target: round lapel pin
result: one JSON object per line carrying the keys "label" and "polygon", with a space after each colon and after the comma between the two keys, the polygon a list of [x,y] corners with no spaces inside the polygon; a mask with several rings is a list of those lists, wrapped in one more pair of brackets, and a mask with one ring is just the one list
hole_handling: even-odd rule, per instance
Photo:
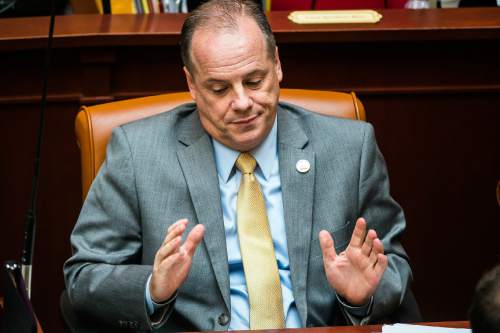
{"label": "round lapel pin", "polygon": [[296,167],[297,171],[298,171],[301,173],[305,173],[309,171],[310,169],[310,162],[307,160],[302,159],[298,161],[297,160]]}

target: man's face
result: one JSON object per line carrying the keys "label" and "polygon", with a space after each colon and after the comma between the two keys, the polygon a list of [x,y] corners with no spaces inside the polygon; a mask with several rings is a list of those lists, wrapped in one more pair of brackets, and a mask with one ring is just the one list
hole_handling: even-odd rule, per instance
{"label": "man's face", "polygon": [[260,145],[272,128],[276,115],[279,96],[279,83],[283,77],[277,51],[273,60],[269,57],[263,35],[256,23],[251,19],[242,16],[239,20],[239,27],[236,31],[224,30],[215,31],[209,28],[201,28],[195,31],[192,39],[191,58],[193,69],[191,73],[184,68],[190,92],[197,105],[202,126],[217,141],[237,151],[249,151]]}

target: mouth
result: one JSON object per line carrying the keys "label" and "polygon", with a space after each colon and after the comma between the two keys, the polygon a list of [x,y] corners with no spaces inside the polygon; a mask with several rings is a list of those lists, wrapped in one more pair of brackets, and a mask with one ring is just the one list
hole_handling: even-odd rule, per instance
{"label": "mouth", "polygon": [[255,120],[255,119],[259,117],[259,114],[255,114],[247,117],[235,120],[232,121],[233,124],[238,125],[245,125],[249,124]]}

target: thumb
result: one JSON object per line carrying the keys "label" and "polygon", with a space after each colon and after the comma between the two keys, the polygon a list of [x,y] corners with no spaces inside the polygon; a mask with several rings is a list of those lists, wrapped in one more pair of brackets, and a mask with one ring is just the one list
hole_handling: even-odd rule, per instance
{"label": "thumb", "polygon": [[320,246],[322,251],[323,257],[325,264],[330,261],[336,260],[335,259],[337,255],[335,251],[334,242],[334,241],[331,235],[328,231],[324,230],[320,231],[319,236]]}

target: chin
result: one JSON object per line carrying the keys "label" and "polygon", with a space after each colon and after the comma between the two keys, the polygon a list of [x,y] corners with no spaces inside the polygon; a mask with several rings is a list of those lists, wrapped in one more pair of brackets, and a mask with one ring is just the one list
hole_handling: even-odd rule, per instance
{"label": "chin", "polygon": [[243,148],[239,150],[242,151],[250,151],[256,148],[264,141],[265,137],[259,137],[261,136],[251,139],[245,140],[239,143],[239,146]]}
{"label": "chin", "polygon": [[270,127],[268,130],[262,126],[257,126],[249,130],[242,132],[237,132],[227,141],[232,144],[234,150],[243,151],[248,151],[252,150],[260,145],[264,141],[270,130]]}

